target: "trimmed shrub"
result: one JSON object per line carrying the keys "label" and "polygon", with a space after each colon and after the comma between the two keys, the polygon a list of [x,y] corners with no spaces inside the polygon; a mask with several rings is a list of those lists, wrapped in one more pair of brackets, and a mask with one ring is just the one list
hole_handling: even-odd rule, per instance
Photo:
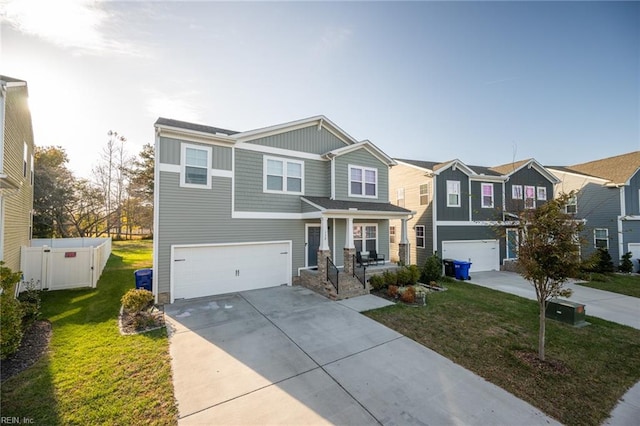
{"label": "trimmed shrub", "polygon": [[14,287],[20,280],[21,274],[18,272],[14,273],[11,269],[4,266],[4,262],[0,261],[0,286],[2,290],[0,297],[0,359],[5,359],[17,351],[23,336],[22,319],[22,310],[19,301],[14,298]]}
{"label": "trimmed shrub", "polygon": [[614,266],[610,255],[608,250],[600,248],[596,251],[588,258],[581,263],[581,269],[586,272],[607,273],[614,272]]}
{"label": "trimmed shrub", "polygon": [[619,271],[625,273],[631,273],[633,269],[633,264],[631,260],[632,253],[631,252],[627,252],[622,256],[621,261],[619,267]]}
{"label": "trimmed shrub", "polygon": [[384,271],[382,275],[384,281],[384,285],[387,287],[398,284],[397,283],[397,274],[394,272],[388,271]]}
{"label": "trimmed shrub", "polygon": [[385,282],[384,278],[380,275],[374,275],[369,278],[369,283],[371,287],[375,290],[379,290],[385,287]]}
{"label": "trimmed shrub", "polygon": [[399,299],[405,303],[409,303],[411,304],[415,303],[416,293],[415,289],[413,286],[409,286],[403,291]]}
{"label": "trimmed shrub", "polygon": [[387,294],[388,296],[393,298],[397,297],[398,293],[398,287],[395,285],[390,285],[389,287],[388,285]]}
{"label": "trimmed shrub", "polygon": [[426,260],[422,268],[421,273],[421,282],[427,283],[433,281],[437,281],[441,279],[442,275],[442,261],[437,254],[436,252]]}
{"label": "trimmed shrub", "polygon": [[417,265],[410,265],[406,268],[408,269],[409,285],[416,285],[421,276],[421,272]]}
{"label": "trimmed shrub", "polygon": [[26,291],[24,291],[18,295],[18,299],[20,302],[23,314],[22,319],[23,328],[26,330],[36,321],[40,318],[41,300],[40,291],[36,290],[33,282],[26,285]]}
{"label": "trimmed shrub", "polygon": [[131,289],[123,296],[121,300],[124,310],[130,313],[139,313],[144,311],[151,307],[153,303],[154,299],[152,292],[144,289]]}
{"label": "trimmed shrub", "polygon": [[397,270],[397,284],[400,286],[405,286],[410,284],[411,276],[411,274],[408,268],[409,267],[404,266]]}

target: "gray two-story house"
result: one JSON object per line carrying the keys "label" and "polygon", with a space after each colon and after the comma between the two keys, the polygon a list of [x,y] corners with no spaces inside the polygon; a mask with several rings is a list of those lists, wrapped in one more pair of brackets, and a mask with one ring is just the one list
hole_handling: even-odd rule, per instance
{"label": "gray two-story house", "polygon": [[[411,263],[422,265],[428,256],[437,251],[440,257],[472,262],[472,271],[499,270],[517,257],[517,225],[518,215],[523,209],[534,208],[554,196],[554,186],[559,180],[534,159],[530,159],[493,167],[476,166],[468,165],[459,160],[436,162],[396,159],[398,165],[390,171],[390,199],[395,204],[417,212],[408,222],[409,258]],[[395,236],[403,225],[397,221],[391,221],[390,228],[392,255],[401,251]]]}
{"label": "gray two-story house", "polygon": [[576,194],[571,204],[567,206],[568,212],[585,221],[583,240],[587,242],[582,247],[582,257],[587,257],[599,248],[607,249],[616,265],[624,253],[631,252],[634,265],[637,271],[640,252],[640,151],[569,166],[548,166],[548,168],[561,182],[555,191],[567,193],[574,190]]}
{"label": "gray two-story house", "polygon": [[395,219],[406,221],[411,211],[389,204],[389,170],[396,162],[369,141],[357,141],[324,116],[317,116],[292,122],[254,130],[239,132],[163,118],[157,119],[155,149],[154,292],[158,301],[163,302],[296,283],[302,270],[316,268],[322,270],[330,258],[337,268],[353,268],[352,260],[356,251],[375,250],[389,260],[389,221]]}
{"label": "gray two-story house", "polygon": [[15,271],[20,270],[20,254],[21,246],[28,246],[31,239],[33,200],[34,168],[34,140],[31,116],[28,104],[28,91],[27,82],[22,80],[5,76],[0,76],[0,260],[4,261],[6,266]]}

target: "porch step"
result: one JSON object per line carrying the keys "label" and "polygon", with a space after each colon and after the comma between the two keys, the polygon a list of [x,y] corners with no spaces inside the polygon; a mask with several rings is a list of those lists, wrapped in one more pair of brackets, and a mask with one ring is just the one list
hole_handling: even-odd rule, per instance
{"label": "porch step", "polygon": [[363,289],[363,286],[357,278],[343,272],[339,272],[338,280],[339,286],[339,294],[331,282],[324,283],[319,275],[314,271],[308,271],[302,270],[300,277],[299,284],[304,287],[308,288],[332,300],[340,300],[365,294],[369,294],[369,287]]}

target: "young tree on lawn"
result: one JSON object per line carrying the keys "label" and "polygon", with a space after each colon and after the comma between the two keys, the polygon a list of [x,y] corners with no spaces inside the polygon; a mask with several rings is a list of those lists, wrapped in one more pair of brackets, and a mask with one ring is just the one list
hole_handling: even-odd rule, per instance
{"label": "young tree on lawn", "polygon": [[518,246],[518,262],[521,270],[520,274],[534,286],[539,306],[539,330],[538,353],[540,360],[545,361],[545,314],[547,303],[551,298],[560,296],[567,297],[571,295],[571,289],[562,288],[569,278],[575,275],[579,268],[580,260],[578,249],[580,244],[579,236],[583,226],[583,222],[574,220],[571,215],[565,214],[565,207],[573,193],[561,195],[559,198],[549,201],[535,209],[525,209],[520,215],[519,228],[521,237]]}

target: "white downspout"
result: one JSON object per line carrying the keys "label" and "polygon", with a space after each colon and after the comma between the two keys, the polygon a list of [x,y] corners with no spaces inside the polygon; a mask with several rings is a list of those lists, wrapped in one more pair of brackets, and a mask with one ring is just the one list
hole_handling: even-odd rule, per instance
{"label": "white downspout", "polygon": [[437,244],[437,208],[436,177],[432,175],[431,177],[432,181],[432,229],[432,247],[433,253],[436,253],[438,245]]}
{"label": "white downspout", "polygon": [[[158,260],[159,248],[159,204],[160,182],[159,160],[160,156],[159,147],[159,129],[155,128],[154,156],[154,179],[153,208],[153,260],[152,267],[156,278],[152,286],[155,302],[158,303],[158,297],[159,293],[158,284],[158,276],[159,264]],[[171,294],[171,303],[173,300],[173,294]]]}
{"label": "white downspout", "polygon": [[336,195],[335,180],[335,157],[332,157],[331,160],[331,200],[335,200]]}

